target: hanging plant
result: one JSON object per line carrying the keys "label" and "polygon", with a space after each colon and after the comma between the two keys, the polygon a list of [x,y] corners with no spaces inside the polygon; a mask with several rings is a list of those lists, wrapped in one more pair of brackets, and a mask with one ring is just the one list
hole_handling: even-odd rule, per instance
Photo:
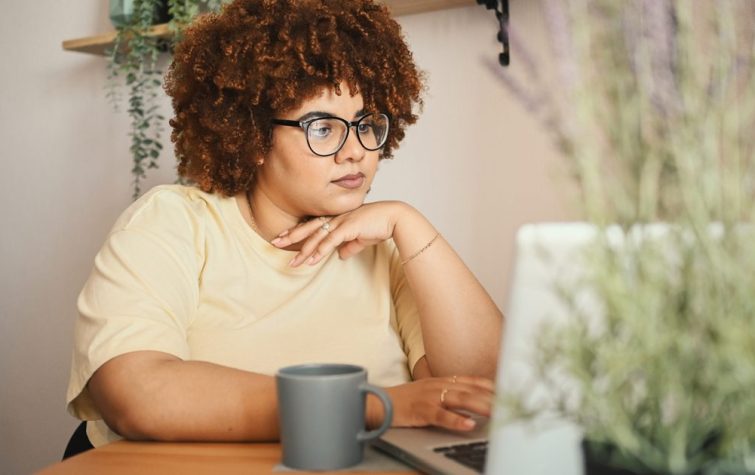
{"label": "hanging plant", "polygon": [[[134,0],[133,11],[127,23],[116,27],[116,37],[112,48],[108,53],[108,75],[107,96],[117,111],[123,101],[120,91],[121,81],[125,81],[127,92],[127,112],[130,118],[130,151],[132,159],[133,195],[134,200],[141,194],[143,181],[146,177],[148,170],[158,168],[158,159],[162,150],[161,135],[165,118],[159,111],[159,91],[162,85],[163,72],[157,67],[161,53],[171,52],[176,42],[180,40],[182,30],[201,12],[218,10],[225,0]],[[152,27],[161,20],[160,14],[167,10],[170,17],[169,28],[172,34],[170,41],[150,34]]]}

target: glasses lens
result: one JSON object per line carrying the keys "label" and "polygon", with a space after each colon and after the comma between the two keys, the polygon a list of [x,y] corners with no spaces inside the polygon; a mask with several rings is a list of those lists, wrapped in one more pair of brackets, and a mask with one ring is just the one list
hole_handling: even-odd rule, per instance
{"label": "glasses lens", "polygon": [[389,124],[388,117],[384,114],[370,114],[359,120],[356,130],[358,134],[359,140],[364,148],[372,151],[378,149],[384,145],[388,136]]}
{"label": "glasses lens", "polygon": [[335,154],[339,149],[344,141],[347,129],[347,125],[343,122],[334,118],[317,119],[309,123],[307,130],[307,137],[310,148],[316,154],[325,156]]}

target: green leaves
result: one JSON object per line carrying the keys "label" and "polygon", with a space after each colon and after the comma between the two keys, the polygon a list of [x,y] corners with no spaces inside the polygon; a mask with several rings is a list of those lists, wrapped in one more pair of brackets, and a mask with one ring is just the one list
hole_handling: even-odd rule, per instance
{"label": "green leaves", "polygon": [[[132,141],[129,148],[132,158],[133,200],[140,195],[147,170],[158,168],[158,161],[163,148],[161,140],[165,118],[159,111],[163,73],[158,67],[158,62],[165,48],[164,41],[149,35],[150,28],[154,25],[159,8],[166,0],[134,0],[134,11],[129,24],[118,28],[114,44],[108,55],[108,78],[106,88],[106,96],[117,112],[123,100],[120,90],[121,80],[125,85],[127,92],[127,112],[131,120],[129,135]],[[169,14],[173,15],[170,26],[174,34],[173,41],[180,41],[180,31],[194,19],[201,11],[218,8],[222,2],[218,0],[168,0]]]}
{"label": "green leaves", "polygon": [[[510,406],[522,416],[555,410],[584,427],[586,439],[615,448],[611,453],[626,467],[640,466],[652,474],[755,473],[755,274],[755,52],[755,10],[748,0],[697,3],[667,0],[620,2],[613,0],[551,0],[548,7],[560,41],[572,49],[556,58],[557,70],[573,73],[564,79],[563,102],[556,129],[582,194],[585,217],[603,231],[578,265],[588,270],[582,281],[556,289],[571,314],[571,321],[542,335],[537,354],[540,380],[560,397],[554,404],[526,405],[526,397]],[[576,295],[591,293],[599,312],[581,308]],[[609,238],[612,223],[621,239]]]}

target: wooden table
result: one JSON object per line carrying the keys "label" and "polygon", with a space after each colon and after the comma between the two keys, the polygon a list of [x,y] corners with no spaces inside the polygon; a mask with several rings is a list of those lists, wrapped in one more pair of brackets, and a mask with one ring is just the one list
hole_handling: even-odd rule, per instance
{"label": "wooden table", "polygon": [[[251,443],[171,443],[118,441],[81,454],[46,468],[37,473],[46,475],[119,474],[191,475],[208,474],[207,475],[272,473],[281,462],[281,449],[279,444]],[[370,473],[381,474],[407,475],[407,471],[384,471]],[[363,471],[340,471],[337,473],[367,473]]]}

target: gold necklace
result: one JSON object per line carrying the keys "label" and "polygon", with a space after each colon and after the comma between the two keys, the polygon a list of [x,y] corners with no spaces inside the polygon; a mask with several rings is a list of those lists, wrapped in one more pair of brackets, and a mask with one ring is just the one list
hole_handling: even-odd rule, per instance
{"label": "gold necklace", "polygon": [[262,234],[256,223],[254,216],[254,213],[252,208],[252,204],[249,193],[249,189],[245,193],[245,197],[247,201],[250,214],[251,227],[258,235],[262,236]]}

